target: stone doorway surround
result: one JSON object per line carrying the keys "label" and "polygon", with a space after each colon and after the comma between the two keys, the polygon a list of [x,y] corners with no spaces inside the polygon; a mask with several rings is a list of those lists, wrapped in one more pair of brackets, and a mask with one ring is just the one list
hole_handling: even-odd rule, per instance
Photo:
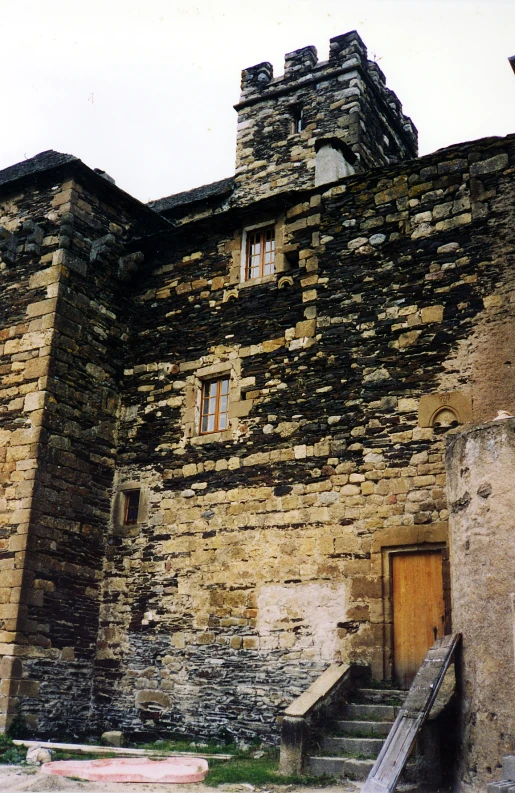
{"label": "stone doorway surround", "polygon": [[371,552],[371,563],[372,573],[381,579],[382,600],[377,605],[375,618],[382,626],[382,639],[381,646],[371,660],[373,678],[388,680],[393,678],[393,619],[392,596],[392,556],[397,553],[437,550],[442,550],[445,617],[445,634],[451,631],[451,614],[450,581],[448,546],[448,522],[441,522],[425,525],[392,527],[377,534],[373,542]]}

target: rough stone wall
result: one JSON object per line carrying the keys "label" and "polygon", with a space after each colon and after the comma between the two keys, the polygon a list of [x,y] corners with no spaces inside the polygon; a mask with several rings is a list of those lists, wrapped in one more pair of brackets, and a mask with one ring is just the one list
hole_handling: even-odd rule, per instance
{"label": "rough stone wall", "polygon": [[96,648],[105,527],[110,511],[109,497],[116,454],[116,419],[118,407],[118,380],[122,355],[120,349],[127,337],[128,307],[123,298],[123,287],[116,277],[123,239],[127,237],[129,224],[120,207],[108,206],[83,185],[71,180],[56,195],[53,203],[60,222],[59,246],[53,258],[53,267],[42,274],[51,278],[51,269],[60,271],[53,343],[51,348],[52,366],[47,386],[49,397],[45,413],[45,438],[41,449],[33,515],[33,564],[36,569],[34,586],[39,596],[30,613],[37,627],[33,641],[40,649],[24,664],[31,678],[41,681],[39,702],[24,703],[24,709],[37,719],[40,734],[58,729],[66,733],[85,731],[91,703],[92,664]]}
{"label": "rough stone wall", "polygon": [[[356,170],[364,170],[417,156],[417,133],[412,123],[402,112],[402,106],[395,94],[386,88],[384,75],[376,64],[367,60],[367,50],[357,33],[353,32],[331,39],[330,61],[318,64],[315,47],[307,47],[286,55],[284,76],[273,78],[272,64],[264,62],[242,72],[242,92],[238,106],[238,126],[236,160],[236,196],[238,202],[253,202],[262,196],[290,188],[293,179],[296,188],[313,186],[314,178],[316,140],[333,136],[346,145],[353,163],[357,156]],[[292,122],[302,112],[301,131],[293,131]]]}
{"label": "rough stone wall", "polygon": [[55,279],[42,276],[52,258],[57,221],[52,205],[56,188],[46,190],[21,187],[0,200],[0,323],[0,373],[0,605],[1,625],[0,654],[3,658],[1,666],[0,729],[6,726],[21,697],[37,697],[40,683],[28,679],[18,659],[27,655],[35,625],[29,618],[29,611],[38,596],[33,587],[35,574],[26,566],[35,479],[43,435],[43,408],[46,403],[50,353],[53,336],[52,312],[55,308]]}
{"label": "rough stone wall", "polygon": [[18,243],[17,258],[2,271],[3,366],[1,451],[4,458],[2,604],[3,636],[2,655],[22,657],[23,668],[4,658],[2,669],[5,722],[19,705],[30,726],[43,735],[49,732],[85,732],[91,704],[92,663],[96,647],[105,527],[109,518],[111,489],[116,450],[116,423],[119,403],[118,382],[130,311],[119,276],[123,269],[119,260],[132,231],[133,220],[120,198],[107,203],[102,180],[97,176],[92,187],[54,177],[52,189],[16,193],[2,204],[4,227],[14,230]]}
{"label": "rough stone wall", "polygon": [[513,482],[515,474],[515,420],[510,419],[472,428],[450,438],[447,457],[448,489],[450,508],[450,541],[454,630],[463,633],[460,673],[461,745],[459,780],[462,787],[483,790],[488,782],[500,777],[502,755],[514,753],[515,745],[514,703],[515,699],[514,651],[513,575],[515,568],[515,546],[513,541],[515,506]]}
{"label": "rough stone wall", "polygon": [[[230,283],[243,220],[236,211],[213,224],[201,222],[159,242],[160,257],[134,296],[137,310],[133,349],[126,362],[117,482],[141,482],[149,513],[134,529],[114,526],[107,556],[95,691],[98,725],[117,725],[133,732],[164,730],[206,736],[260,734],[274,741],[278,712],[334,659],[370,662],[376,677],[391,676],[391,611],[388,588],[388,552],[395,547],[445,547],[448,529],[443,448],[445,429],[419,425],[420,397],[456,390],[471,404],[471,415],[481,414],[498,401],[509,408],[512,392],[499,357],[490,395],[480,376],[487,363],[467,347],[469,338],[487,339],[492,327],[509,326],[514,243],[512,170],[515,162],[515,141],[512,137],[464,144],[412,162],[353,177],[329,189],[304,191],[285,208],[283,251],[292,264],[289,271],[252,286]],[[197,393],[203,377],[231,372],[231,428],[223,434],[199,437],[194,430]],[[269,204],[270,220],[278,209]]]}

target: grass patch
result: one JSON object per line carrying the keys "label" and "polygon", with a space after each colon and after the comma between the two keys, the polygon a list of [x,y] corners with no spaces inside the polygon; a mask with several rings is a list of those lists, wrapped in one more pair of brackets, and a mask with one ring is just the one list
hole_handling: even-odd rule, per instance
{"label": "grass patch", "polygon": [[116,757],[116,753],[100,753],[102,754],[91,752],[83,753],[56,749],[52,749],[51,752],[52,756],[52,760],[61,761],[74,760],[91,760],[112,758]]}
{"label": "grass patch", "polygon": [[258,759],[251,757],[236,757],[232,760],[222,761],[210,760],[210,768],[205,780],[206,784],[216,786],[223,784],[244,783],[250,784],[256,787],[266,786],[272,784],[286,785],[290,784],[322,787],[335,782],[335,778],[327,776],[322,777],[305,775],[297,776],[284,776],[279,773],[279,764],[278,757],[275,752],[274,755],[268,754]]}
{"label": "grass patch", "polygon": [[192,742],[185,740],[167,740],[161,739],[154,742],[134,745],[134,748],[163,752],[163,754],[169,754],[175,752],[195,752],[201,754],[245,754],[248,752],[243,752],[237,748],[236,744],[219,744],[212,742]]}
{"label": "grass patch", "polygon": [[25,762],[26,754],[26,748],[14,745],[12,738],[5,734],[0,734],[0,764],[20,764]]}

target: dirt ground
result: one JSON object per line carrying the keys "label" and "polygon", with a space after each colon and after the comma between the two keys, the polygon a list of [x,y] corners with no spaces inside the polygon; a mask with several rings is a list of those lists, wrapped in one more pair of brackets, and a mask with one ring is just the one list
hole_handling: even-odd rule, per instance
{"label": "dirt ground", "polygon": [[[0,766],[0,792],[5,793],[194,793],[251,793],[258,789],[249,784],[225,784],[214,788],[201,783],[187,784],[152,784],[106,783],[79,781],[62,777],[44,775],[35,766]],[[362,783],[344,782],[340,785],[321,788],[298,787],[290,785],[280,786],[273,785],[266,788],[266,793],[360,793]],[[260,787],[260,793],[265,793],[264,789]]]}

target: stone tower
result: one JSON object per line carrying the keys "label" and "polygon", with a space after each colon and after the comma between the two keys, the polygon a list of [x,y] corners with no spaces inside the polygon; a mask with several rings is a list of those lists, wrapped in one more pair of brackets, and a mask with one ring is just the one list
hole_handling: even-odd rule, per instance
{"label": "stone tower", "polygon": [[410,119],[403,114],[401,104],[396,95],[386,87],[384,75],[377,64],[367,59],[367,50],[356,30],[330,39],[329,61],[318,63],[316,48],[310,45],[285,55],[284,75],[274,78],[272,64],[264,62],[243,70],[240,101],[235,107],[238,113],[236,165],[236,187],[238,200],[244,202],[287,189],[294,181],[296,189],[334,181],[352,173],[417,157],[417,131]]}

